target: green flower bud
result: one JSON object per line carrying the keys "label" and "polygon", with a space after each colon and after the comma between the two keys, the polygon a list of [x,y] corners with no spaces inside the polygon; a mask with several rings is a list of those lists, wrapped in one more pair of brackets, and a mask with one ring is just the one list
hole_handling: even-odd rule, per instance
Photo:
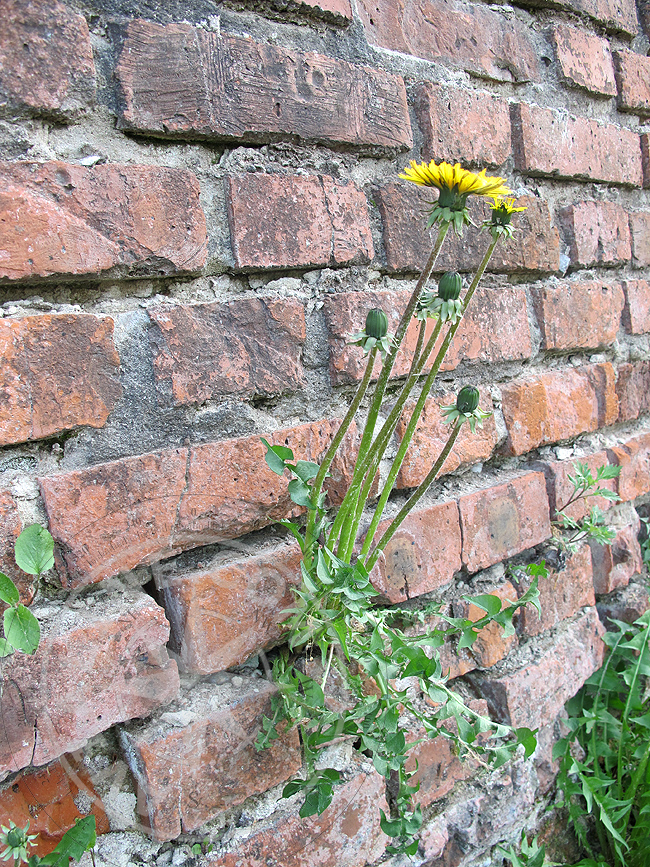
{"label": "green flower bud", "polygon": [[479,390],[473,386],[465,386],[460,391],[456,400],[456,408],[459,412],[467,414],[472,413],[477,409],[479,401]]}
{"label": "green flower bud", "polygon": [[388,320],[386,314],[379,308],[373,308],[367,315],[365,326],[365,332],[367,336],[379,340],[387,335],[388,329]]}
{"label": "green flower bud", "polygon": [[25,845],[27,841],[27,836],[24,829],[17,827],[12,827],[6,835],[6,844],[11,848],[19,848]]}
{"label": "green flower bud", "polygon": [[441,278],[438,285],[438,297],[445,301],[454,301],[459,298],[462,286],[462,280],[459,273],[450,271],[445,273]]}

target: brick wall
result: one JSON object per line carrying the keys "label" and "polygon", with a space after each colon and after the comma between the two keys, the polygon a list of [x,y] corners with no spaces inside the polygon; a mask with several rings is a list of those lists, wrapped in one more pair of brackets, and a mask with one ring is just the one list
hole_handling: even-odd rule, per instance
{"label": "brick wall", "polygon": [[[0,821],[30,819],[45,852],[78,817],[93,810],[99,822],[98,864],[185,863],[191,842],[211,840],[214,848],[194,862],[220,867],[360,867],[380,861],[386,841],[377,822],[385,787],[366,759],[341,746],[335,759],[346,777],[325,814],[304,821],[278,793],[301,763],[295,731],[258,755],[252,745],[271,693],[256,654],[279,640],[281,618],[299,574],[297,548],[273,525],[294,509],[284,485],[263,463],[262,435],[316,461],[324,452],[363,366],[359,351],[345,342],[376,304],[396,323],[431,246],[423,218],[428,195],[396,179],[409,159],[457,160],[503,174],[527,207],[513,241],[500,248],[446,359],[439,391],[427,406],[399,477],[397,495],[422,481],[443,437],[436,407],[466,382],[479,385],[482,406],[495,412],[480,434],[460,437],[441,481],[395,535],[375,570],[375,585],[394,602],[430,593],[473,618],[460,596],[477,588],[510,599],[527,588],[512,583],[507,563],[541,555],[555,511],[566,499],[572,460],[618,464],[620,502],[607,513],[618,535],[612,546],[580,550],[541,586],[543,615],[525,612],[508,640],[488,629],[470,651],[445,647],[442,660],[459,687],[503,722],[540,728],[537,755],[491,775],[458,761],[442,738],[416,748],[425,824],[417,864],[453,867],[480,863],[496,843],[536,824],[556,772],[550,753],[562,707],[603,659],[601,615],[633,617],[647,607],[638,537],[650,490],[650,72],[648,7],[630,0],[567,0],[499,6],[459,0],[240,0],[236,1],[4,0],[0,41],[0,562],[41,620],[44,635],[37,654],[4,659],[0,738]],[[22,526],[46,522],[56,541],[56,574],[39,592],[13,564],[11,549]],[[462,244],[450,237],[436,267],[468,271],[478,263],[484,244],[470,227]],[[328,484],[334,503],[349,477],[358,437],[353,429]],[[408,337],[394,375],[405,375],[415,342]]]}

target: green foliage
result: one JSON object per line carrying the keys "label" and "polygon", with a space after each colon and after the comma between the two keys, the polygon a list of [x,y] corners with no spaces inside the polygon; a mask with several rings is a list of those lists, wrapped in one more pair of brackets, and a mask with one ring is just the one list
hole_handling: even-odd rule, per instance
{"label": "green foliage", "polygon": [[646,867],[650,861],[650,610],[632,625],[618,621],[613,621],[613,629],[604,636],[610,651],[603,667],[588,679],[580,693],[567,704],[569,734],[555,746],[554,757],[562,759],[558,785],[563,792],[570,819],[579,840],[589,857],[579,863],[584,867],[603,864],[612,867]]}
{"label": "green foliage", "polygon": [[28,851],[37,835],[28,835],[29,821],[24,829],[18,828],[11,821],[9,827],[2,826],[2,832],[0,836],[0,845],[4,846],[4,850],[0,855],[2,861],[13,857],[16,864],[23,862],[30,867],[69,867],[70,860],[79,861],[83,854],[93,848],[96,842],[96,819],[91,815],[76,821],[75,825],[66,832],[56,847],[49,853],[42,857],[35,855],[30,856]]}
{"label": "green foliage", "polygon": [[574,466],[574,474],[568,477],[574,489],[569,499],[558,511],[554,528],[556,532],[554,538],[559,550],[571,553],[575,551],[584,540],[591,540],[603,545],[610,543],[615,539],[615,532],[606,526],[604,514],[598,506],[592,506],[586,517],[579,521],[567,515],[566,510],[577,501],[585,501],[594,497],[601,497],[612,502],[617,502],[620,497],[602,483],[617,477],[620,473],[620,466],[604,465],[598,468],[595,477],[587,464],[576,462]]}
{"label": "green foliage", "polygon": [[[19,601],[19,592],[13,581],[6,575],[0,572],[0,598],[7,606],[3,616],[4,637],[0,637],[0,657],[7,657],[17,650],[29,654],[34,653],[38,647],[40,639],[40,627],[34,614]],[[28,526],[22,531],[15,543],[15,559],[18,566],[28,574],[40,577],[54,565],[53,548],[53,539],[49,532],[38,524]]]}
{"label": "green foliage", "polygon": [[511,845],[507,851],[504,847],[499,847],[500,852],[510,861],[512,867],[561,867],[557,863],[546,860],[545,849],[545,844],[540,845],[539,847],[536,836],[529,845],[525,832],[522,832],[519,855]]}

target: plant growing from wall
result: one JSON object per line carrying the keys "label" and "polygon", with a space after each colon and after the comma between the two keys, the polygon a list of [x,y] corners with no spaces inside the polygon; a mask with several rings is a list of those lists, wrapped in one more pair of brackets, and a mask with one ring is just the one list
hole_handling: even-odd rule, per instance
{"label": "plant growing from wall", "polygon": [[0,852],[0,859],[7,861],[12,857],[16,866],[23,862],[30,867],[68,867],[71,858],[77,862],[86,851],[92,851],[96,841],[96,817],[91,815],[77,820],[74,826],[67,831],[54,849],[45,856],[29,855],[29,850],[33,845],[37,835],[28,835],[29,823],[23,828],[18,827],[11,821],[9,827],[1,826],[0,845],[5,848]]}

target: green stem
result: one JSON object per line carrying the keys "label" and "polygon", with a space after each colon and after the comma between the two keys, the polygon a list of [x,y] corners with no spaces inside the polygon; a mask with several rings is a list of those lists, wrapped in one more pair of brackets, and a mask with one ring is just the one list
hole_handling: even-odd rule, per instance
{"label": "green stem", "polygon": [[[368,560],[365,565],[368,572],[372,569],[377,560],[380,553],[413,508],[421,498],[439,473],[451,451],[463,424],[456,424],[453,429],[444,447],[432,468],[423,481],[414,492],[390,524],[377,544],[372,551]],[[369,531],[366,542],[370,539],[370,545],[375,534]],[[361,556],[366,556],[362,552]]]}
{"label": "green stem", "polygon": [[[378,349],[375,345],[370,352],[365,372],[348,410],[327,451],[312,485],[312,491],[311,496],[312,502],[318,502],[318,498],[328,471],[332,463],[345,434],[353,420],[370,382]],[[305,539],[305,560],[308,568],[311,562],[311,548],[314,542],[313,538],[317,515],[317,509],[309,510]]]}
{"label": "green stem", "polygon": [[[362,437],[350,487],[356,489],[355,501],[361,486],[361,482],[365,473],[360,470],[372,439],[377,418],[383,399],[386,387],[398,353],[423,289],[430,276],[449,228],[449,223],[441,224],[433,249],[419,278],[400,321],[395,335],[393,339],[391,349],[383,365],[378,379]],[[343,505],[339,509],[339,517],[342,513],[344,521],[346,517]]]}
{"label": "green stem", "polygon": [[453,338],[462,320],[470,302],[491,257],[499,236],[491,241],[463,301],[463,313],[456,323],[450,327],[428,375],[410,419],[387,478],[369,528],[360,556],[363,559],[367,554],[382,516],[384,509],[393,487],[407,451],[414,434],[426,400],[434,383],[436,376]]}

